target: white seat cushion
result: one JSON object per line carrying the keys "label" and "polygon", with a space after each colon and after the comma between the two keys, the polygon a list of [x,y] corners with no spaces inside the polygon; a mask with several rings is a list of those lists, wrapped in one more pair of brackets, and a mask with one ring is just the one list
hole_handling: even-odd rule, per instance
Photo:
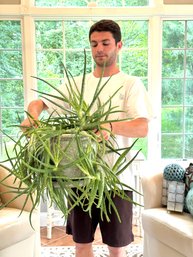
{"label": "white seat cushion", "polygon": [[35,233],[35,232],[31,226],[29,220],[29,212],[23,211],[21,215],[21,210],[13,208],[3,208],[0,212],[0,239],[1,237],[0,244],[0,249],[3,249],[9,246],[28,238]]}
{"label": "white seat cushion", "polygon": [[143,227],[146,233],[158,240],[167,245],[186,256],[190,256],[190,253],[193,253],[193,218],[189,213],[184,213],[172,212],[168,213],[166,208],[155,208],[151,209],[147,209],[143,211],[142,218]]}

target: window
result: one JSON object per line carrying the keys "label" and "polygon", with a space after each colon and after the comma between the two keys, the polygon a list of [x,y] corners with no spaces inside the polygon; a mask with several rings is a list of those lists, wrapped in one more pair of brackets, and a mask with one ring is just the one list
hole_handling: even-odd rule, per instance
{"label": "window", "polygon": [[116,7],[137,6],[147,6],[149,1],[147,0],[113,0],[115,1],[109,0],[97,0],[93,1],[85,0],[59,0],[61,1],[55,0],[36,0],[36,6],[43,6],[54,7],[58,6],[71,7],[75,7],[73,6],[80,7],[92,6],[103,7]]}
{"label": "window", "polygon": [[[0,20],[0,29],[1,33],[0,42],[0,101],[0,127],[2,131],[12,137],[16,136],[19,130],[11,128],[11,125],[18,123],[18,113],[22,119],[24,116],[24,96],[22,62],[22,49],[21,30],[21,26],[20,21],[12,20]],[[9,139],[4,136],[4,134],[0,133],[0,146],[1,155],[3,155],[3,141]]]}
{"label": "window", "polygon": [[[60,80],[64,75],[63,64],[71,71],[73,76],[77,76],[83,73],[83,50],[86,49],[87,53],[87,62],[88,60],[87,72],[91,72],[92,68],[92,61],[88,37],[88,33],[90,26],[90,20],[80,21],[81,20],[62,21],[55,20],[51,21],[36,21],[36,41],[37,63],[37,75],[41,77]],[[122,69],[124,71],[133,75],[139,76],[143,79],[145,84],[147,85],[148,68],[148,21],[139,21],[131,20],[129,21],[118,21],[122,31],[122,36],[124,44],[119,61],[119,65]]]}
{"label": "window", "polygon": [[192,157],[193,133],[193,101],[192,97],[193,93],[193,65],[192,67],[193,59],[193,21],[176,20],[169,21],[165,20],[163,24],[163,57],[162,80],[162,158],[166,158],[187,159]]}

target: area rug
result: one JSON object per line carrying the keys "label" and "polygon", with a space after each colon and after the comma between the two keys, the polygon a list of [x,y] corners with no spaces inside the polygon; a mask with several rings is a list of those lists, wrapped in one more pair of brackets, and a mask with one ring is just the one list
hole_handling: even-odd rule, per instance
{"label": "area rug", "polygon": [[[41,257],[74,257],[75,255],[75,248],[72,246],[60,246],[56,247],[42,247],[41,250]],[[143,253],[142,255],[143,250],[143,246],[140,244],[131,244],[126,248],[127,256],[128,257],[143,257]],[[97,257],[105,257],[109,256],[107,246],[99,245],[93,245],[94,256]]]}

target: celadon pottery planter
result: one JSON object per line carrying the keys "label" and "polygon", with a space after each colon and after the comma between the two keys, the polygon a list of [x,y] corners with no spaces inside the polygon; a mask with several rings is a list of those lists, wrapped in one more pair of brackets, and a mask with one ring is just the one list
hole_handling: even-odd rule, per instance
{"label": "celadon pottery planter", "polygon": [[58,146],[61,159],[59,163],[59,168],[61,172],[62,169],[62,175],[63,175],[69,179],[74,180],[74,181],[79,180],[83,182],[84,179],[88,179],[88,174],[89,176],[90,171],[87,172],[86,165],[84,165],[85,159],[85,158],[89,158],[90,161],[94,160],[96,155],[96,148],[97,150],[96,143],[87,135],[62,134],[64,135],[62,135],[54,138],[53,137],[51,143],[52,151],[58,150]]}

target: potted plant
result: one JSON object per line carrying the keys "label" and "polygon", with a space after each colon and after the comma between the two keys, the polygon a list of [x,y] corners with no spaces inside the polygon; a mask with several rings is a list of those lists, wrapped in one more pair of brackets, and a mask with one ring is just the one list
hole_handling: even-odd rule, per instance
{"label": "potted plant", "polygon": [[[110,220],[109,215],[112,208],[116,213],[118,218],[121,222],[119,215],[115,206],[111,199],[111,195],[118,195],[127,200],[132,201],[124,192],[123,188],[136,191],[129,186],[124,184],[118,179],[118,175],[124,171],[135,158],[140,150],[137,153],[131,160],[126,161],[126,156],[132,148],[134,144],[125,149],[117,149],[116,140],[110,130],[110,140],[105,140],[102,131],[102,124],[110,122],[117,122],[109,119],[110,114],[121,111],[111,105],[112,99],[119,89],[108,98],[105,103],[100,103],[100,97],[108,81],[102,85],[102,79],[100,79],[90,104],[86,103],[84,99],[85,80],[86,72],[86,55],[85,53],[84,70],[81,89],[78,88],[70,72],[64,67],[67,80],[66,87],[67,95],[43,79],[36,77],[35,78],[42,81],[50,86],[58,94],[51,94],[44,92],[39,92],[43,98],[47,99],[62,109],[62,115],[54,112],[46,119],[42,118],[29,128],[26,129],[19,137],[14,143],[13,151],[15,155],[11,156],[5,144],[5,148],[7,156],[7,161],[11,164],[10,175],[13,175],[21,181],[19,188],[12,187],[7,190],[17,190],[16,198],[23,194],[28,198],[33,199],[33,207],[31,211],[39,205],[44,194],[50,199],[51,203],[55,203],[65,216],[77,205],[80,205],[83,209],[91,214],[92,205],[95,204],[101,210],[101,217]],[[117,160],[111,168],[104,156],[111,153],[117,154]],[[56,104],[56,99],[65,102],[68,107],[64,107],[60,104]],[[92,111],[93,105],[97,105],[96,111]],[[33,119],[28,112],[28,118]],[[88,203],[85,208],[85,200]],[[1,166],[5,167],[3,163],[2,161]],[[64,202],[64,198],[69,199]]]}

